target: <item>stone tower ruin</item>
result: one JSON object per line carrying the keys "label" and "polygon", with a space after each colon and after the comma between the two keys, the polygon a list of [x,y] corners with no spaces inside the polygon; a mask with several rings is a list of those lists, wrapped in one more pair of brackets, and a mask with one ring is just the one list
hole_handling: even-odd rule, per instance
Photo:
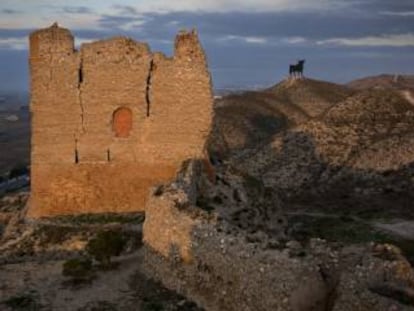
{"label": "stone tower ruin", "polygon": [[74,38],[70,31],[55,24],[50,27],[33,32],[30,36],[31,108],[32,115],[31,166],[31,193],[29,216],[38,217],[67,214],[144,211],[148,189],[155,184],[166,181],[174,177],[183,160],[190,158],[205,159],[205,141],[210,131],[212,116],[212,100],[211,79],[207,67],[206,58],[195,31],[179,33],[176,38],[174,56],[169,58],[160,53],[152,53],[147,44],[120,37],[84,44],[76,51],[74,45]]}

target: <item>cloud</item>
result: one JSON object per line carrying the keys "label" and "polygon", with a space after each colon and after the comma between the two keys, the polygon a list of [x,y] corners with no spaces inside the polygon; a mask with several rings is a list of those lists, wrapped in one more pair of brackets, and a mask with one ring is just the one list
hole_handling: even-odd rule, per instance
{"label": "cloud", "polygon": [[255,44],[265,44],[269,41],[265,38],[261,37],[244,37],[242,38],[246,43]]}
{"label": "cloud", "polygon": [[180,21],[174,20],[170,21],[166,24],[169,26],[176,26],[180,24]]}
{"label": "cloud", "polygon": [[381,14],[380,15],[396,16],[407,17],[414,16],[414,11],[383,11],[379,13]]}
{"label": "cloud", "polygon": [[20,11],[12,9],[4,9],[0,11],[1,13],[10,15],[11,14],[16,14],[20,13]]}
{"label": "cloud", "polygon": [[217,39],[218,42],[226,43],[227,42],[235,41],[243,43],[260,45],[277,46],[283,46],[296,45],[305,44],[311,42],[311,41],[305,38],[300,36],[284,37],[274,37],[252,36],[230,35],[225,35],[227,36],[222,36]]}
{"label": "cloud", "polygon": [[294,36],[292,37],[283,38],[281,41],[284,43],[295,45],[296,44],[303,44],[309,41],[306,38],[298,36]]}
{"label": "cloud", "polygon": [[173,1],[169,0],[154,0],[150,1],[142,1],[132,6],[139,12],[163,13],[174,12],[218,12],[222,13],[227,12],[275,12],[288,11],[311,10],[324,10],[346,6],[345,1],[333,0],[315,0],[311,1],[295,0],[246,0],[242,1],[234,0],[212,0],[208,1],[202,0],[194,0],[190,1],[186,0],[177,0]]}
{"label": "cloud", "polygon": [[75,45],[78,49],[82,44],[87,43],[88,43],[99,40],[101,38],[87,38],[79,37],[75,37]]}
{"label": "cloud", "polygon": [[268,39],[263,37],[249,36],[229,35],[225,35],[227,36],[223,36],[217,39],[218,42],[223,42],[225,43],[231,41],[236,41],[244,43],[253,44],[258,44],[262,45],[268,43]]}
{"label": "cloud", "polygon": [[100,17],[98,23],[99,27],[104,29],[106,28],[123,30],[124,31],[135,30],[139,30],[139,28],[146,23],[148,19],[140,16],[133,16],[111,15],[104,15]]}
{"label": "cloud", "polygon": [[134,15],[138,14],[138,11],[132,6],[126,5],[122,5],[116,4],[112,6],[115,10],[117,10],[119,14],[132,15],[130,14]]}
{"label": "cloud", "polygon": [[78,6],[74,7],[70,6],[64,6],[66,7],[62,7],[60,11],[64,13],[73,14],[91,14],[92,12],[93,11],[89,8],[84,6]]}
{"label": "cloud", "polygon": [[28,42],[27,38],[23,37],[12,37],[10,38],[0,38],[0,50],[4,49],[9,50],[23,50],[27,49],[28,46]]}
{"label": "cloud", "polygon": [[[53,2],[48,0],[29,1],[15,0],[1,0],[6,2],[7,10],[0,10],[0,29],[32,29],[46,27],[56,21],[65,26],[73,29],[88,28],[96,28],[97,22],[99,18],[99,14],[95,12],[94,7],[89,5],[90,1],[84,1],[72,0],[70,5],[58,0]],[[9,13],[14,12],[13,15]]]}
{"label": "cloud", "polygon": [[[82,27],[97,27],[97,16],[109,15],[128,16],[151,14],[165,14],[182,12],[193,13],[227,13],[242,12],[246,13],[293,12],[321,11],[331,10],[346,7],[348,6],[348,1],[338,0],[314,0],[310,1],[296,0],[246,0],[242,1],[236,0],[143,0],[139,1],[133,0],[123,0],[122,2],[113,0],[104,1],[98,0],[71,0],[70,5],[61,0],[39,0],[35,1],[19,0],[2,0],[7,9],[0,12],[0,27],[15,28],[35,28],[44,26],[45,21],[57,20],[69,27],[78,29]],[[6,18],[13,12],[20,12],[18,19]],[[87,15],[89,23],[83,20],[78,23],[75,20],[85,18]],[[68,18],[71,13],[73,18]]]}
{"label": "cloud", "polygon": [[245,43],[253,45],[263,45],[279,47],[286,46],[312,44],[312,40],[306,38],[301,36],[284,37],[276,36],[271,36],[267,37],[263,36],[250,36],[232,35],[220,36],[216,41],[220,43],[235,42]]}
{"label": "cloud", "polygon": [[339,45],[343,46],[364,47],[383,47],[387,46],[392,47],[401,47],[414,46],[414,34],[407,33],[409,34],[398,34],[375,36],[370,36],[358,38],[334,38],[323,40],[315,42],[319,45]]}

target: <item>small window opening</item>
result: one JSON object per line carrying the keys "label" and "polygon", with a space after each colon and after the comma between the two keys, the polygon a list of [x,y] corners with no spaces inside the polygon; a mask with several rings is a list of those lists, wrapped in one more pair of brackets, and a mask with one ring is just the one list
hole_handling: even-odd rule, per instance
{"label": "small window opening", "polygon": [[113,114],[112,129],[116,137],[125,138],[129,137],[130,136],[130,132],[132,129],[132,112],[129,108],[123,107],[121,107],[116,110]]}

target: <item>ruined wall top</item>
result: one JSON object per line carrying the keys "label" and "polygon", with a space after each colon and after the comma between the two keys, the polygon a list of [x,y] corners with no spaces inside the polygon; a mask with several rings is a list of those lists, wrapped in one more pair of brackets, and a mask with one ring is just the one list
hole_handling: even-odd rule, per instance
{"label": "ruined wall top", "polygon": [[82,44],[81,51],[83,59],[87,59],[96,63],[94,64],[112,62],[120,62],[123,60],[128,59],[130,64],[139,61],[143,57],[151,57],[151,50],[147,43],[139,42],[127,37],[118,36],[107,39]]}
{"label": "ruined wall top", "polygon": [[74,52],[74,38],[72,34],[69,30],[65,28],[59,27],[57,23],[55,23],[48,28],[44,28],[31,33],[29,38],[30,44],[30,54],[31,58],[40,58],[49,56],[51,54],[70,54]]}
{"label": "ruined wall top", "polygon": [[174,57],[179,60],[191,61],[194,60],[201,60],[204,66],[205,60],[205,55],[200,43],[197,32],[194,28],[193,30],[189,31],[181,30],[175,39],[175,44]]}
{"label": "ruined wall top", "polygon": [[[49,27],[32,32],[29,37],[30,45],[30,57],[32,61],[44,59],[48,59],[54,55],[70,55],[75,53],[74,37],[68,29],[60,27],[56,22]],[[97,61],[101,60],[104,62],[108,60],[107,58],[116,57],[127,57],[131,59],[144,56],[149,56],[151,51],[148,45],[126,37],[114,37],[108,39],[82,44],[81,50],[84,58],[94,57]],[[174,59],[181,62],[196,62],[203,66],[206,66],[206,57],[198,37],[197,31],[194,29],[190,31],[183,30],[179,32],[175,39],[174,50]],[[157,53],[162,55],[162,58],[167,58],[161,53]]]}

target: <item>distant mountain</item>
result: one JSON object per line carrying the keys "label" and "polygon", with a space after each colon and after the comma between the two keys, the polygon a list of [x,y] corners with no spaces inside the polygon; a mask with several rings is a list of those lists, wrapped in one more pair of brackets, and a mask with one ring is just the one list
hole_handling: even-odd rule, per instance
{"label": "distant mountain", "polygon": [[4,111],[17,110],[24,106],[28,106],[29,102],[29,94],[26,92],[14,92],[0,91],[0,111]]}
{"label": "distant mountain", "polygon": [[383,89],[406,90],[414,90],[414,75],[402,75],[394,74],[396,75],[386,74],[382,74],[384,75],[373,76],[360,79],[349,82],[347,85],[352,88],[360,90],[365,89]]}

